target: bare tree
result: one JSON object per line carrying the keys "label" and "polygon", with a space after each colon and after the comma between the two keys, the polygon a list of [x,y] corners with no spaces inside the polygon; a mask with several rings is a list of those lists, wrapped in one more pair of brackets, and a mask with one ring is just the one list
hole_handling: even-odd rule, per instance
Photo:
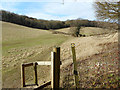
{"label": "bare tree", "polygon": [[111,2],[110,0],[106,0],[102,1],[100,0],[96,0],[98,1],[93,4],[95,9],[97,19],[100,20],[108,21],[113,22],[118,22],[118,20],[120,13],[120,9],[119,11],[120,7],[120,1],[118,2]]}
{"label": "bare tree", "polygon": [[77,27],[70,27],[69,34],[70,34],[75,37],[78,37],[80,33],[80,28],[82,27],[79,26]]}

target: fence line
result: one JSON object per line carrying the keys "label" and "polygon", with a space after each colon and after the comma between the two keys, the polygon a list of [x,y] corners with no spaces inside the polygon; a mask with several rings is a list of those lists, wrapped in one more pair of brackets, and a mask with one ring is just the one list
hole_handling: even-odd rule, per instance
{"label": "fence line", "polygon": [[[21,77],[22,84],[21,82],[22,86],[22,87],[26,87],[27,85],[25,83],[25,67],[33,66],[34,68],[35,85],[39,86],[38,85],[37,70],[37,65],[51,65],[51,81],[49,81],[46,83],[45,83],[42,85],[38,87],[40,89],[45,87],[51,84],[51,88],[59,88],[60,80],[60,64],[61,66],[60,57],[60,47],[55,47],[54,49],[53,47],[53,52],[51,52],[51,61],[40,61],[32,63],[28,63],[22,64],[22,68],[21,71],[22,69],[21,73],[22,79]],[[78,79],[77,65],[76,58],[75,45],[73,42],[71,45],[72,53],[74,68],[74,73],[73,71],[74,75],[75,83],[76,88],[78,88],[79,81],[78,83],[79,77]]]}

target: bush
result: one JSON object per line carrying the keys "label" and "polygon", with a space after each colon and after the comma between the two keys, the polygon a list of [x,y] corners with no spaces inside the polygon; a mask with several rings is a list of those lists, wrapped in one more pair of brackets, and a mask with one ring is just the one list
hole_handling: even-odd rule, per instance
{"label": "bush", "polygon": [[70,28],[69,32],[72,36],[77,37],[79,36],[80,28],[81,27],[70,27]]}

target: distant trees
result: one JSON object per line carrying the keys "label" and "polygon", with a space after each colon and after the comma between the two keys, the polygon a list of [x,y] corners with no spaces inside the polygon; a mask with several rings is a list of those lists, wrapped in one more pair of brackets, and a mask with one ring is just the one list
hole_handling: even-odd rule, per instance
{"label": "distant trees", "polygon": [[63,21],[54,21],[50,20],[52,21],[44,20],[39,20],[35,18],[30,17],[22,15],[20,15],[6,11],[2,10],[3,11],[0,11],[1,14],[2,12],[2,21],[10,22],[13,23],[26,26],[34,28],[43,29],[48,29],[46,30],[52,29],[56,29],[63,28],[67,27]]}
{"label": "distant trees", "polygon": [[118,17],[120,14],[120,1],[118,2],[111,2],[110,0],[106,0],[102,1],[103,0],[96,0],[99,2],[95,2],[94,5],[96,11],[96,15],[97,19],[101,20],[105,20],[111,22],[118,22],[118,18],[120,17]]}
{"label": "distant trees", "polygon": [[[6,11],[2,10],[0,11],[0,15],[2,15],[2,19],[0,18],[2,21],[10,22],[13,23],[29,27],[35,28],[48,30],[51,29],[57,29],[69,27],[78,27],[76,28],[85,27],[95,27],[106,28],[110,28],[117,29],[116,25],[118,24],[114,23],[105,22],[97,21],[91,21],[82,19],[70,20],[64,21],[50,20],[46,20],[38,19],[30,17],[24,15],[20,15]],[[78,30],[77,32],[79,32]]]}
{"label": "distant trees", "polygon": [[78,27],[83,26],[87,26],[85,27],[90,26],[91,26],[91,24],[89,20],[82,20],[76,19],[78,20],[67,20],[65,23],[70,26],[73,27],[77,26]]}

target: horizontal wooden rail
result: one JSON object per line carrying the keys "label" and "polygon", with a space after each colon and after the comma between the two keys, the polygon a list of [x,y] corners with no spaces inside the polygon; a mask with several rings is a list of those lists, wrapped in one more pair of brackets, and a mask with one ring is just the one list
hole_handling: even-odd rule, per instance
{"label": "horizontal wooden rail", "polygon": [[51,61],[37,61],[39,62],[27,63],[22,64],[23,67],[27,67],[32,66],[36,63],[38,64],[36,65],[51,65]]}
{"label": "horizontal wooden rail", "polygon": [[51,61],[38,61],[37,64],[40,65],[51,65]]}
{"label": "horizontal wooden rail", "polygon": [[22,64],[23,67],[27,67],[32,66],[35,64],[33,63],[26,63]]}

